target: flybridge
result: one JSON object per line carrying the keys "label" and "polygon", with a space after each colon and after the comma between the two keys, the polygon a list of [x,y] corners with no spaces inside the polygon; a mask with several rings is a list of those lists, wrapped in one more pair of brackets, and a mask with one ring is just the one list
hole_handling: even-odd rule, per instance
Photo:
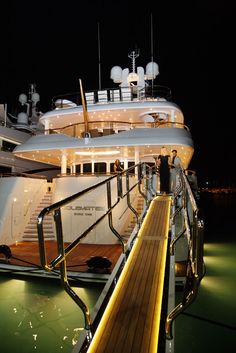
{"label": "flybridge", "polygon": [[[132,101],[150,99],[160,99],[171,100],[171,93],[168,87],[153,85],[153,82],[159,73],[159,68],[157,63],[153,61],[149,62],[146,66],[146,69],[140,66],[136,67],[136,60],[139,56],[139,52],[133,51],[127,56],[132,60],[131,68],[131,72],[128,67],[123,69],[119,66],[115,66],[111,68],[110,77],[114,83],[120,84],[117,88],[102,89],[100,86],[99,90],[94,90],[85,92],[85,100],[87,105],[99,103],[129,102]],[[68,108],[72,108],[82,104],[80,100],[80,94],[76,93],[72,94],[66,95],[54,97],[53,101],[55,109]]]}
{"label": "flybridge", "polygon": [[121,88],[122,87],[127,87],[136,85],[141,89],[148,85],[148,80],[154,80],[159,73],[159,68],[157,63],[153,62],[153,61],[148,63],[146,67],[146,71],[144,73],[144,68],[140,66],[138,66],[136,71],[136,66],[135,61],[136,59],[139,55],[139,53],[132,51],[128,56],[132,61],[132,70],[130,73],[128,68],[123,69],[119,66],[115,66],[111,69],[111,73],[110,78],[116,83],[120,83]]}

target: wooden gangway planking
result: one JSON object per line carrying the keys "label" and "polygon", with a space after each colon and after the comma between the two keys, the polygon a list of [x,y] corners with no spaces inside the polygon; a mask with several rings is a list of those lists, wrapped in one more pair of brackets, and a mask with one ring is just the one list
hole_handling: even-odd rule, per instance
{"label": "wooden gangway planking", "polygon": [[152,201],[146,216],[130,254],[106,309],[89,348],[88,353],[152,353],[157,352],[162,302],[169,227],[171,200],[171,196],[157,196]]}

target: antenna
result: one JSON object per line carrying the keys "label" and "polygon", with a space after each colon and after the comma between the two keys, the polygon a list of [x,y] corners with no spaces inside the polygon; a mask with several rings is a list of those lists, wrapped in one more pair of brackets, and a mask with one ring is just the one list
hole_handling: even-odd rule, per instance
{"label": "antenna", "polygon": [[151,60],[153,63],[153,25],[152,16],[152,12],[151,14]]}
{"label": "antenna", "polygon": [[153,56],[153,27],[152,12],[150,16],[151,17],[150,20],[151,30],[150,28],[151,32],[151,55],[152,69],[153,73],[152,71],[152,93],[153,95],[154,83],[154,71]]}
{"label": "antenna", "polygon": [[132,61],[132,72],[135,73],[135,61],[138,56],[139,58],[139,51],[132,51],[128,56]]}
{"label": "antenna", "polygon": [[99,74],[99,90],[101,90],[101,64],[100,49],[100,25],[98,21],[98,64],[99,68],[98,66]]}

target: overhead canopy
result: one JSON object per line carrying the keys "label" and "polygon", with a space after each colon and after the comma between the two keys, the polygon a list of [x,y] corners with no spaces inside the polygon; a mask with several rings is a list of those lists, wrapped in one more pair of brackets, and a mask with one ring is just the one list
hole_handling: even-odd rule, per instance
{"label": "overhead canopy", "polygon": [[88,139],[70,137],[62,134],[42,135],[33,136],[22,145],[16,147],[13,153],[20,157],[56,165],[60,165],[62,153],[67,155],[68,164],[73,163],[79,164],[85,161],[92,160],[106,161],[108,158],[111,159],[117,158],[117,150],[121,159],[134,159],[137,150],[141,159],[145,159],[145,157],[152,156],[160,153],[160,149],[164,144],[168,149],[176,148],[184,164],[188,164],[193,154],[193,143],[191,135],[189,131],[185,129],[175,128],[163,128],[159,129],[133,129],[116,134]]}

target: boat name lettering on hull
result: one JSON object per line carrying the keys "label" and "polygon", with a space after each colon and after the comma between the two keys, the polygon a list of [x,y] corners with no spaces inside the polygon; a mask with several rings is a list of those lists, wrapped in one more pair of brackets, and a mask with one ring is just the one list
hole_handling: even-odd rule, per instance
{"label": "boat name lettering on hull", "polygon": [[104,211],[104,207],[98,206],[67,206],[66,205],[65,210],[82,211]]}
{"label": "boat name lettering on hull", "polygon": [[104,207],[98,206],[67,206],[66,205],[65,210],[71,211],[75,211],[74,214],[74,216],[92,216],[94,211],[104,211]]}

